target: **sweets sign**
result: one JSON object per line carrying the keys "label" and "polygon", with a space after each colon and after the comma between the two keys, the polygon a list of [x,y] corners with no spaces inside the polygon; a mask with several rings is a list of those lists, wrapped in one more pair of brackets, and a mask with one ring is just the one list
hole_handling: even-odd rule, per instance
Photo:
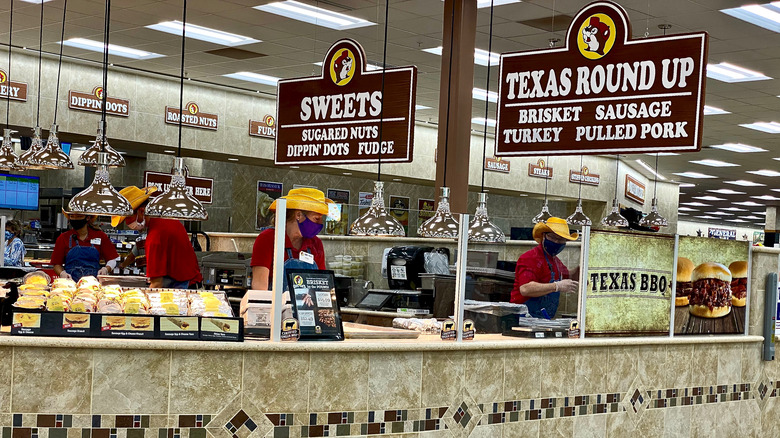
{"label": "sweets sign", "polygon": [[0,98],[26,102],[27,100],[27,89],[28,87],[26,83],[10,81],[7,72],[4,70],[0,69]]}
{"label": "sweets sign", "polygon": [[[68,100],[68,108],[70,109],[101,113],[103,104],[103,90],[102,86],[96,86],[88,93],[70,90]],[[129,116],[130,101],[126,99],[106,97],[106,114],[108,114],[125,117]]]}
{"label": "sweets sign", "polygon": [[510,156],[695,151],[700,150],[702,137],[704,81],[709,36],[704,32],[631,40],[631,27],[626,11],[618,4],[607,1],[597,1],[583,8],[572,21],[567,33],[565,47],[560,48],[501,54],[496,156]]}
{"label": "sweets sign", "polygon": [[355,40],[343,39],[333,44],[326,54],[320,76],[278,81],[277,132],[275,151],[275,165],[374,163],[379,157],[386,162],[411,162],[413,157],[413,143],[417,70],[415,66],[368,71],[364,49]]}

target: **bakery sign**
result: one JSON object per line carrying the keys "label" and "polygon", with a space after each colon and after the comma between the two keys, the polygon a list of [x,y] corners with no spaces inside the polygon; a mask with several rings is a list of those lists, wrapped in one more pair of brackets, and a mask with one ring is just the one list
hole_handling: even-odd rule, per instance
{"label": "bakery sign", "polygon": [[[201,112],[199,106],[194,102],[188,102],[184,108],[181,125],[192,127],[211,130],[218,130],[218,115],[209,113]],[[168,124],[178,125],[180,112],[178,107],[172,107],[166,106],[165,111],[165,123]]]}
{"label": "bakery sign", "polygon": [[[214,180],[210,178],[197,177],[187,176],[185,183],[187,191],[202,203],[207,204],[212,204]],[[154,197],[167,190],[172,178],[172,174],[150,171],[144,171],[144,182],[145,186],[155,186],[159,189],[154,193],[149,196]]]}
{"label": "bakery sign", "polygon": [[0,98],[26,102],[27,98],[27,83],[19,82],[10,81],[8,74],[5,70],[0,69]]}
{"label": "bakery sign", "polygon": [[607,1],[596,1],[581,9],[569,26],[564,47],[501,54],[495,156],[513,156],[634,153],[645,152],[698,151],[701,147],[708,36],[705,32],[633,39],[628,15],[620,5]]}
{"label": "bakery sign", "polygon": [[506,173],[510,173],[510,163],[508,160],[497,158],[485,157],[484,170]]}
{"label": "bakery sign", "polygon": [[627,174],[625,181],[625,197],[630,200],[631,200],[640,204],[644,204],[645,200],[645,185],[635,178]]}
{"label": "bakery sign", "polygon": [[261,121],[249,120],[249,135],[254,136],[272,139],[274,139],[276,135],[276,122],[274,116],[270,115],[265,115]]}
{"label": "bakery sign", "polygon": [[569,175],[569,182],[577,184],[583,184],[587,185],[598,186],[600,182],[600,175],[591,173],[590,172],[587,166],[583,166],[580,171],[570,170]]}
{"label": "bakery sign", "polygon": [[325,56],[320,76],[279,80],[277,94],[277,131],[274,160],[277,165],[373,163],[380,159],[385,162],[411,162],[413,158],[414,127],[417,68],[413,66],[389,69],[368,70],[364,50],[360,44],[350,39],[342,39],[332,45]]}
{"label": "bakery sign", "polygon": [[[103,101],[103,86],[95,86],[90,93],[70,90],[68,97],[68,108],[70,109],[102,113]],[[106,114],[127,117],[129,116],[130,101],[126,99],[106,97]]]}
{"label": "bakery sign", "polygon": [[539,159],[536,164],[532,163],[529,163],[528,174],[529,176],[542,178],[551,179],[553,175],[553,168],[547,165],[543,159]]}

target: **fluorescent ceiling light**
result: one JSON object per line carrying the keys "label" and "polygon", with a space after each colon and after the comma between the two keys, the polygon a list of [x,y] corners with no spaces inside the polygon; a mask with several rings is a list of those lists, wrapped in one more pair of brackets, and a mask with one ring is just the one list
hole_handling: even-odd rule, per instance
{"label": "fluorescent ceiling light", "polygon": [[678,185],[680,186],[678,187],[683,188],[688,188],[695,187],[695,184],[689,183],[682,183]]}
{"label": "fluorescent ceiling light", "polygon": [[765,206],[764,204],[760,204],[753,201],[746,201],[742,202],[734,202],[735,205],[739,205],[753,207],[761,207]]}
{"label": "fluorescent ceiling light", "polygon": [[257,6],[253,8],[263,11],[312,24],[325,27],[336,30],[344,30],[376,25],[375,23],[362,19],[299,2],[292,0],[281,1]]}
{"label": "fluorescent ceiling light", "polygon": [[762,218],[758,216],[751,215],[749,216],[745,216],[739,217],[743,219],[757,220],[761,220]]}
{"label": "fluorescent ceiling light", "polygon": [[234,161],[236,162],[240,160],[237,158],[230,157],[229,156],[228,161]]}
{"label": "fluorescent ceiling light", "polygon": [[771,3],[760,5],[755,4],[742,6],[737,8],[723,9],[721,12],[739,19],[764,28],[776,32],[780,32],[780,1],[776,1]]}
{"label": "fluorescent ceiling light", "polygon": [[780,200],[780,197],[776,197],[771,195],[763,195],[759,196],[751,196],[751,198],[755,199],[771,201],[778,200]]}
{"label": "fluorescent ceiling light", "polygon": [[695,209],[688,207],[678,207],[678,211],[697,211],[699,210]]}
{"label": "fluorescent ceiling light", "polygon": [[[237,46],[261,42],[262,41],[239,35],[188,23],[186,26],[186,36],[190,38],[227,46]],[[167,21],[152,25],[146,26],[147,28],[181,36],[182,32],[182,21],[174,20],[176,21]]]}
{"label": "fluorescent ceiling light", "polygon": [[[522,1],[520,0],[493,0],[492,4],[494,7],[508,4],[519,3]],[[491,5],[491,0],[477,0],[477,8],[489,8]]]}
{"label": "fluorescent ceiling light", "polygon": [[765,222],[761,222],[763,223],[758,223],[755,225],[761,226],[765,226]]}
{"label": "fluorescent ceiling light", "polygon": [[717,189],[715,190],[706,190],[709,192],[721,194],[726,195],[740,195],[745,194],[745,192],[733,191],[735,190],[727,189]]}
{"label": "fluorescent ceiling light", "polygon": [[727,207],[723,208],[719,208],[722,210],[727,211],[747,211],[749,210],[745,209],[734,207]]}
{"label": "fluorescent ceiling light", "polygon": [[661,152],[659,153],[646,153],[646,155],[653,156],[657,156],[655,155],[662,156],[675,156],[679,155],[678,153],[666,152]]}
{"label": "fluorescent ceiling light", "polygon": [[678,212],[678,216],[686,216],[689,214],[687,213]]}
{"label": "fluorescent ceiling light", "polygon": [[727,199],[708,195],[706,196],[696,196],[691,198],[696,199],[707,201],[726,201]]}
{"label": "fluorescent ceiling light", "polygon": [[756,171],[747,171],[746,173],[769,177],[776,177],[780,176],[780,172],[772,170],[764,169]]}
{"label": "fluorescent ceiling light", "polygon": [[712,206],[711,204],[707,204],[699,202],[684,202],[679,204],[684,205],[685,205],[697,207],[707,207]]}
{"label": "fluorescent ceiling light", "polygon": [[774,122],[759,122],[748,124],[740,124],[740,126],[747,128],[756,130],[772,134],[780,133],[780,123],[772,121]]}
{"label": "fluorescent ceiling light", "polygon": [[[122,57],[134,59],[149,59],[163,57],[164,55],[159,54],[117,45],[113,44],[109,44],[108,50],[110,55],[120,56]],[[103,42],[91,40],[83,38],[72,38],[60,43],[66,46],[102,53],[104,49],[104,45]]]}
{"label": "fluorescent ceiling light", "polygon": [[707,77],[729,83],[763,80],[773,79],[766,76],[759,72],[754,71],[732,64],[726,62],[722,62],[718,64],[707,64]]}
{"label": "fluorescent ceiling light", "polygon": [[743,144],[739,143],[725,143],[727,144],[715,145],[709,146],[712,148],[741,153],[766,152],[767,150],[762,148]]}
{"label": "fluorescent ceiling light", "polygon": [[704,115],[713,115],[730,114],[730,112],[719,108],[707,105],[705,105],[704,108]]}
{"label": "fluorescent ceiling light", "polygon": [[[487,66],[489,61],[491,66],[495,66],[500,64],[500,53],[490,52],[475,47],[474,58],[474,63],[483,66]],[[422,51],[433,54],[441,56],[443,51],[443,47],[441,46],[430,48],[422,49]]]}
{"label": "fluorescent ceiling light", "polygon": [[648,165],[643,161],[641,159],[637,159],[636,162],[642,166],[645,169],[658,178],[662,180],[666,180],[666,178],[662,175],[656,172],[653,168]]}
{"label": "fluorescent ceiling light", "polygon": [[416,104],[415,107],[416,110],[422,110],[431,109],[431,107],[423,105]]}
{"label": "fluorescent ceiling light", "polygon": [[748,221],[741,219],[726,219],[726,221],[731,222],[739,223],[743,223],[748,222]]}
{"label": "fluorescent ceiling light", "polygon": [[471,119],[471,123],[477,125],[484,126],[487,120],[487,126],[491,127],[495,127],[497,122],[493,119],[486,119],[482,117],[476,117]]}
{"label": "fluorescent ceiling light", "polygon": [[728,213],[721,211],[716,211],[714,212],[708,212],[707,214],[722,216],[733,216],[733,214],[732,213]]}
{"label": "fluorescent ceiling light", "polygon": [[498,97],[496,92],[492,91],[488,92],[484,89],[474,87],[472,91],[472,95],[473,99],[483,100],[481,101],[489,100],[489,102],[497,102]]}
{"label": "fluorescent ceiling light", "polygon": [[682,177],[698,179],[715,178],[717,178],[714,176],[700,173],[696,172],[685,172],[681,173],[674,173],[674,174]]}
{"label": "fluorescent ceiling light", "polygon": [[251,72],[238,72],[230,74],[223,75],[223,76],[246,81],[251,82],[263,84],[271,86],[276,86],[278,81],[280,78],[275,77]]}
{"label": "fluorescent ceiling light", "polygon": [[53,0],[21,0],[21,1],[34,4],[39,4],[49,2]]}
{"label": "fluorescent ceiling light", "polygon": [[699,160],[689,161],[691,163],[708,166],[713,167],[736,167],[740,165],[732,163],[711,159],[703,159]]}
{"label": "fluorescent ceiling light", "polygon": [[734,181],[724,181],[724,183],[729,184],[742,186],[747,187],[756,187],[765,186],[765,184],[757,183],[751,181],[745,180],[738,180]]}
{"label": "fluorescent ceiling light", "polygon": [[753,213],[760,216],[766,216],[766,212],[755,212],[757,213]]}
{"label": "fluorescent ceiling light", "polygon": [[721,218],[714,216],[704,215],[702,216],[694,216],[697,218],[703,219],[707,219],[712,220],[719,219]]}

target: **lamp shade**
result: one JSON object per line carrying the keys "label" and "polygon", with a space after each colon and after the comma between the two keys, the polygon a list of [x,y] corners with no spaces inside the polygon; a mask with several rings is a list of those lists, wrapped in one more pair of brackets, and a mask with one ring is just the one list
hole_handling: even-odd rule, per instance
{"label": "lamp shade", "polygon": [[351,223],[349,235],[368,236],[402,237],[406,235],[403,225],[396,218],[389,214],[385,208],[383,194],[383,182],[377,180],[374,184],[374,193],[371,204],[367,212]]}
{"label": "lamp shade", "polygon": [[74,165],[68,154],[62,150],[57,134],[58,124],[52,124],[46,145],[31,157],[30,162],[31,165],[45,169],[73,169]]}
{"label": "lamp shade", "polygon": [[162,193],[149,202],[145,210],[145,216],[192,221],[204,221],[208,219],[208,214],[200,201],[187,191],[186,182],[186,171],[182,157],[175,158],[171,181],[167,189]]}
{"label": "lamp shade", "polygon": [[70,200],[68,204],[68,213],[99,215],[110,216],[128,216],[132,214],[133,210],[128,200],[114,189],[110,182],[108,166],[104,164],[106,159],[104,154],[100,154],[98,158],[99,163],[95,172],[95,176],[93,181],[86,189],[79,193]]}
{"label": "lamp shade", "polygon": [[44,148],[41,136],[41,128],[37,125],[33,131],[33,136],[31,146],[19,156],[16,166],[17,169],[25,168],[23,169],[36,170],[43,169],[43,167],[33,164],[31,159]]}
{"label": "lamp shade", "polygon": [[13,170],[18,160],[18,156],[15,154],[12,139],[12,135],[15,131],[8,129],[4,129],[2,144],[0,147],[0,170]]}
{"label": "lamp shade", "polygon": [[639,223],[640,226],[649,227],[664,227],[668,226],[668,220],[659,214],[657,206],[657,198],[653,198],[652,203],[651,212],[640,220]]}
{"label": "lamp shade", "polygon": [[126,165],[123,157],[120,153],[110,146],[104,134],[103,125],[101,121],[97,133],[96,139],[93,143],[79,158],[78,164],[82,166],[97,166],[99,154],[102,152],[106,152],[106,165],[109,167],[123,167]]}
{"label": "lamp shade", "polygon": [[617,199],[613,199],[613,206],[610,214],[602,219],[601,223],[606,226],[615,227],[628,227],[629,225],[628,221],[625,217],[620,214],[619,207]]}
{"label": "lamp shade", "polygon": [[418,227],[418,235],[422,237],[437,238],[458,238],[458,233],[459,223],[451,213],[450,209],[449,200],[450,189],[447,187],[441,187],[441,196],[435,214]]}
{"label": "lamp shade", "polygon": [[468,240],[474,242],[490,242],[501,243],[505,242],[505,233],[491,221],[488,215],[486,203],[487,201],[487,193],[481,192],[479,195],[479,200],[475,215],[468,228]]}
{"label": "lamp shade", "polygon": [[574,213],[567,218],[567,223],[571,225],[588,226],[592,225],[592,221],[584,213],[582,207],[582,202],[579,198],[577,206]]}
{"label": "lamp shade", "polygon": [[541,212],[534,217],[532,221],[535,223],[545,222],[552,216],[549,211],[547,198],[546,198],[543,206]]}

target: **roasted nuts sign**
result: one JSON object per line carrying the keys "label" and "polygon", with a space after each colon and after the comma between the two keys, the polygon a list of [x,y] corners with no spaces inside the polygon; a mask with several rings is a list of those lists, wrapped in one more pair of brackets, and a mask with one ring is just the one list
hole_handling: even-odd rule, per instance
{"label": "roasted nuts sign", "polygon": [[5,70],[0,69],[0,98],[26,102],[27,98],[27,85],[26,83],[10,81],[8,74]]}
{"label": "roasted nuts sign", "polygon": [[[187,192],[204,204],[212,204],[214,180],[210,178],[195,177],[187,176],[185,183]],[[156,186],[159,190],[149,196],[154,197],[164,192],[170,184],[172,176],[171,174],[149,171],[144,171],[145,186]]]}
{"label": "roasted nuts sign", "polygon": [[505,173],[510,173],[510,163],[508,160],[504,160],[497,158],[486,157],[484,165],[485,170],[498,172]]}
{"label": "roasted nuts sign", "polygon": [[528,175],[533,177],[537,177],[542,178],[551,179],[553,175],[553,168],[548,166],[543,159],[539,159],[536,164],[532,163],[529,163]]}
{"label": "roasted nuts sign", "polygon": [[626,11],[618,4],[606,1],[597,1],[585,7],[575,16],[568,30],[565,47],[501,54],[496,156],[627,153],[677,151],[699,151],[701,146],[708,36],[705,32],[636,39],[632,39],[631,27]]}
{"label": "roasted nuts sign", "polygon": [[600,175],[591,173],[588,167],[584,166],[578,173],[578,171],[570,170],[569,175],[569,180],[571,183],[598,186],[600,182]]}
{"label": "roasted nuts sign", "polygon": [[631,200],[640,204],[644,204],[645,200],[645,192],[646,188],[645,185],[635,178],[627,174],[625,181],[625,197],[630,200]]}
{"label": "roasted nuts sign", "polygon": [[364,49],[355,40],[343,39],[335,43],[325,55],[321,76],[282,80],[278,81],[277,132],[274,163],[280,165],[367,163],[374,163],[380,158],[386,162],[411,162],[413,158],[413,143],[417,70],[415,66],[368,71]]}
{"label": "roasted nuts sign", "polygon": [[[68,108],[70,109],[102,113],[103,99],[103,90],[102,86],[95,86],[91,92],[69,91],[68,102]],[[128,117],[130,105],[129,100],[120,98],[106,97],[106,114]]]}
{"label": "roasted nuts sign", "polygon": [[249,135],[254,136],[272,139],[274,139],[276,135],[276,123],[275,118],[271,115],[265,115],[261,121],[249,120]]}
{"label": "roasted nuts sign", "polygon": [[[201,112],[199,106],[194,102],[190,102],[185,105],[182,118],[182,125],[192,127],[211,130],[218,130],[218,115],[209,113]],[[179,107],[165,107],[165,124],[179,125]]]}

